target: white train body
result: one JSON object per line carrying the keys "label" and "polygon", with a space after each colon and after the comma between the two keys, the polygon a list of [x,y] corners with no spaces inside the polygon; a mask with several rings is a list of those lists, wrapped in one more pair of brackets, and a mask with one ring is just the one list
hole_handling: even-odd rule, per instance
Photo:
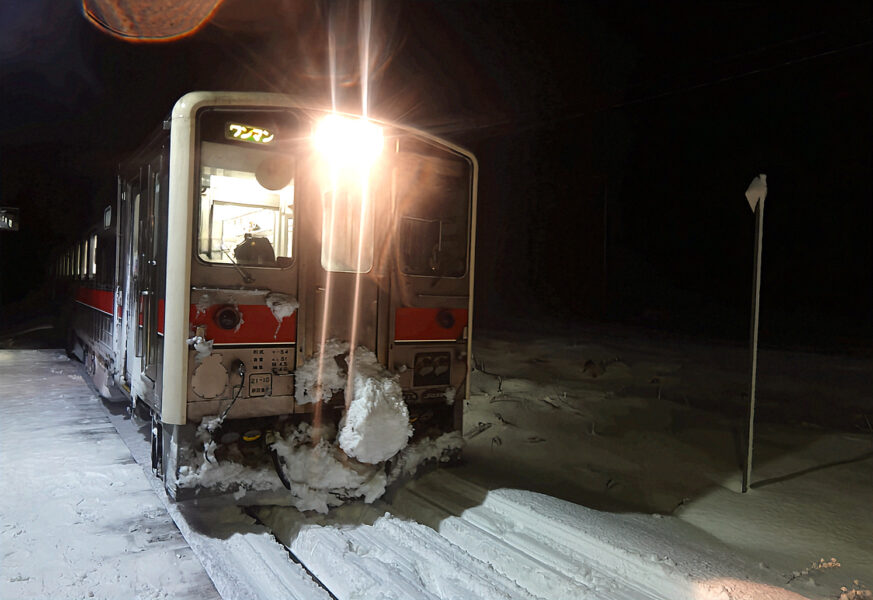
{"label": "white train body", "polygon": [[469,152],[420,131],[298,106],[289,96],[268,93],[194,92],[179,99],[160,132],[133,157],[120,165],[117,202],[83,241],[58,260],[58,271],[74,284],[76,306],[70,346],[87,364],[99,389],[114,383],[154,417],[156,467],[172,475],[180,446],[191,443],[194,429],[204,418],[224,413],[228,424],[246,428],[275,419],[308,419],[317,411],[338,420],[349,400],[312,377],[313,360],[348,361],[348,355],[325,356],[321,349],[345,348],[352,353],[370,351],[384,370],[396,376],[418,437],[459,430],[469,387],[477,162]]}

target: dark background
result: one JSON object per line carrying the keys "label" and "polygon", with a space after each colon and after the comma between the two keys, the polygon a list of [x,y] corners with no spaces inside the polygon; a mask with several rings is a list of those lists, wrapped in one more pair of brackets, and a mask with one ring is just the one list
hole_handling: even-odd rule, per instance
{"label": "dark background", "polygon": [[[626,323],[696,336],[739,341],[747,339],[752,271],[754,219],[743,193],[755,174],[767,173],[769,187],[765,215],[761,323],[762,345],[869,354],[873,337],[873,199],[871,164],[871,3],[823,3],[695,2],[396,2],[374,2],[369,113],[427,129],[472,149],[480,160],[476,303],[478,327],[524,329],[532,324]],[[327,46],[328,20],[336,31],[339,107],[359,111],[358,3],[315,3],[286,0],[228,0],[205,27],[183,40],[161,43],[132,43],[113,38],[90,24],[75,3],[0,0],[0,97],[4,124],[0,138],[0,205],[21,207],[21,232],[0,232],[0,330],[46,312],[44,287],[52,254],[67,245],[115,199],[115,165],[157,127],[180,95],[199,88],[280,91],[330,103]]]}

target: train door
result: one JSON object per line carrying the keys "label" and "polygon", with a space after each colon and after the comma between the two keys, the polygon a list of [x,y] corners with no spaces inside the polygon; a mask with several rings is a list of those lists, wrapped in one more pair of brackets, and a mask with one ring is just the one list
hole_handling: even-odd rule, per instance
{"label": "train door", "polygon": [[160,240],[156,227],[160,216],[158,207],[161,190],[161,156],[138,170],[138,174],[125,183],[125,194],[128,205],[128,220],[125,229],[128,238],[125,243],[126,255],[121,270],[125,277],[122,287],[124,312],[122,330],[125,340],[124,374],[132,395],[153,404],[157,400],[154,392],[161,346],[158,334],[158,292],[159,288],[158,263]]}
{"label": "train door", "polygon": [[159,321],[160,286],[158,265],[160,256],[160,229],[162,217],[160,207],[162,181],[161,160],[160,155],[148,165],[147,189],[143,190],[142,198],[146,201],[140,208],[141,212],[140,276],[139,280],[140,284],[139,295],[141,299],[142,329],[142,338],[140,346],[142,361],[142,372],[153,385],[157,378],[157,371],[161,356],[162,338],[159,334],[162,325]]}
{"label": "train door", "polygon": [[133,390],[134,381],[139,377],[139,362],[137,358],[137,345],[139,320],[138,299],[138,286],[136,281],[139,271],[139,237],[140,233],[139,222],[141,194],[138,176],[124,184],[127,221],[125,227],[126,238],[124,245],[123,279],[121,285],[123,292],[123,318],[122,329],[123,339],[122,344],[124,356],[124,381]]}
{"label": "train door", "polygon": [[298,328],[302,333],[303,343],[298,348],[298,364],[317,353],[325,342],[334,340],[368,348],[384,359],[385,353],[380,347],[385,340],[384,324],[380,318],[380,292],[385,283],[377,249],[380,245],[378,240],[384,236],[383,224],[379,217],[382,187],[375,182],[365,185],[356,180],[352,182],[334,182],[333,186],[310,180],[303,188],[300,200],[302,225],[299,229],[300,289],[300,309]]}

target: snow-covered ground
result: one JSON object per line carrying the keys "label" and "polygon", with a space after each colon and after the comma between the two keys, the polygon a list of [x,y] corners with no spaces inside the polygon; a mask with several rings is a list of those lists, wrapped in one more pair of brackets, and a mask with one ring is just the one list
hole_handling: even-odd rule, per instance
{"label": "snow-covered ground", "polygon": [[57,350],[0,350],[0,571],[0,598],[70,599],[77,598],[116,599],[219,599],[218,593],[128,450],[107,417],[106,411],[82,379],[79,365]]}
{"label": "snow-covered ground", "polygon": [[795,352],[762,351],[759,362],[759,419],[756,430],[753,487],[747,494],[740,493],[746,424],[748,348],[643,336],[640,332],[617,333],[613,329],[521,339],[517,336],[479,335],[474,354],[480,369],[473,377],[473,397],[465,413],[466,464],[452,473],[491,489],[521,489],[535,491],[613,514],[619,546],[640,515],[650,515],[663,544],[658,554],[675,561],[673,546],[691,542],[732,554],[750,580],[787,588],[810,598],[873,598],[873,406],[873,360]]}
{"label": "snow-covered ground", "polygon": [[[592,330],[539,337],[480,333],[474,347],[473,395],[465,409],[464,463],[392,488],[372,504],[353,502],[321,514],[288,507],[220,508],[205,503],[170,506],[224,598],[289,597],[325,597],[298,565],[288,561],[265,527],[281,539],[337,598],[503,598],[665,600],[810,598],[852,600],[873,598],[873,434],[873,360],[764,350],[759,363],[759,418],[752,490],[741,493],[747,350],[741,347],[648,337],[638,332]],[[94,428],[74,412],[65,422],[50,405],[33,410],[37,397],[94,408],[102,408],[58,352],[2,351],[3,483],[43,476],[29,500],[3,486],[2,554],[13,553],[0,564],[0,596],[37,597],[44,594],[23,585],[45,576],[35,561],[22,561],[16,530],[28,533],[30,557],[55,557],[61,536],[41,525],[36,502],[58,483],[73,479],[91,485],[78,464],[40,459],[41,465],[20,470],[9,456],[35,437],[56,453]],[[107,555],[80,561],[73,554],[65,569],[113,585],[104,565],[120,558]],[[112,417],[136,455],[148,447],[130,420]],[[98,587],[59,587],[57,596],[115,596]],[[180,586],[189,573],[183,560],[181,574],[165,568],[160,575]],[[101,521],[108,539],[129,529]],[[124,556],[126,546],[103,545]],[[55,510],[60,521],[78,518]],[[37,375],[50,361],[53,374]],[[171,597],[185,592],[158,588]],[[110,490],[98,497],[109,504]]]}
{"label": "snow-covered ground", "polygon": [[[748,351],[742,347],[646,337],[635,331],[616,336],[591,333],[533,338],[478,336],[472,397],[465,411],[465,462],[456,469],[434,473],[408,484],[371,507],[356,505],[335,509],[326,517],[280,508],[263,509],[258,516],[343,598],[379,597],[390,580],[399,598],[417,581],[423,597],[656,598],[682,599],[873,598],[873,435],[863,415],[873,413],[873,363],[868,359],[766,351],[762,352],[753,490],[741,494]],[[480,564],[509,579],[507,586],[482,595]],[[402,519],[429,525],[441,535],[432,539]],[[455,545],[454,559],[445,562],[441,545],[447,540]]]}

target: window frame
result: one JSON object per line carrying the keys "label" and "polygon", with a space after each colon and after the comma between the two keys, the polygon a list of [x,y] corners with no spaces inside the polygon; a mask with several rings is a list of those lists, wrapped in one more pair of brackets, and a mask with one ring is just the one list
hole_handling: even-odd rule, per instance
{"label": "window frame", "polygon": [[[295,121],[292,111],[286,108],[270,108],[247,110],[242,107],[204,107],[197,111],[193,162],[194,186],[190,193],[193,193],[192,246],[193,260],[206,267],[222,267],[252,269],[266,269],[272,271],[284,271],[296,267],[298,251],[298,240],[297,227],[299,223],[298,202],[300,191],[297,169],[300,157],[289,151],[288,146],[276,146],[279,150],[265,150],[277,156],[286,155],[294,162],[294,173],[290,183],[293,187],[291,216],[282,216],[281,205],[276,209],[279,225],[275,233],[279,237],[279,229],[283,227],[287,228],[288,222],[292,222],[291,243],[286,245],[292,256],[279,256],[274,248],[275,264],[259,264],[213,261],[203,257],[200,249],[202,210],[201,182],[203,165],[202,148],[204,142],[214,143],[234,148],[245,148],[242,142],[220,141],[216,138],[208,139],[204,136],[202,118],[209,113],[222,113],[232,115],[249,112],[252,116],[252,120],[257,120],[259,115],[268,115],[270,119],[281,114]],[[282,233],[287,236],[287,231]]]}
{"label": "window frame", "polygon": [[[465,166],[465,180],[466,199],[464,266],[463,272],[459,275],[428,274],[406,273],[401,255],[400,224],[403,219],[424,220],[431,220],[426,218],[406,213],[401,210],[396,178],[399,165],[395,165],[391,175],[392,181],[391,200],[394,223],[394,242],[398,273],[404,277],[416,278],[461,280],[469,276],[472,250],[471,245],[473,221],[474,173],[475,167],[470,158],[449,148],[433,145],[430,141],[419,138],[414,138],[415,145],[423,145],[432,150],[437,150],[458,160],[463,162]],[[402,160],[414,161],[414,155],[427,156],[413,150],[407,150],[404,157],[404,149],[400,149],[397,155]],[[437,219],[440,223],[440,243],[442,243],[442,219]],[[443,157],[439,160],[449,160]]]}

